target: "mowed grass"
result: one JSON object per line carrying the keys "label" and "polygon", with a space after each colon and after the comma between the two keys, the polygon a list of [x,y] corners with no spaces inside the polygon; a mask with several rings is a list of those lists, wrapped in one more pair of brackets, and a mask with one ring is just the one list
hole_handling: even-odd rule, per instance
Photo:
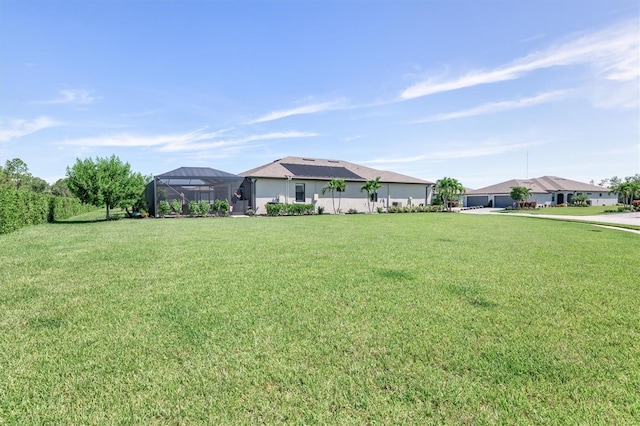
{"label": "mowed grass", "polygon": [[527,217],[448,214],[401,214],[260,218],[135,220],[41,225],[0,237],[0,424],[601,424],[632,424],[640,419],[640,237],[635,234],[574,223],[533,220]]}

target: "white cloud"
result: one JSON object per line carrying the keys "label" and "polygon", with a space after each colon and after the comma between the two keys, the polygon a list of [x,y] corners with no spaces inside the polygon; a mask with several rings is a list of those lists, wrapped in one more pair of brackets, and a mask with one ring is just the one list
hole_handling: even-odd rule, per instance
{"label": "white cloud", "polygon": [[63,124],[45,116],[41,116],[31,120],[0,120],[0,142],[7,142],[13,139],[19,138],[24,136],[44,129],[61,125]]}
{"label": "white cloud", "polygon": [[360,162],[364,164],[386,164],[411,163],[423,161],[433,161],[459,159],[488,156],[500,154],[507,152],[539,145],[544,144],[543,140],[536,142],[502,143],[467,143],[462,147],[457,149],[444,151],[436,151],[409,157],[389,158],[382,158]]}
{"label": "white cloud", "polygon": [[291,116],[296,115],[310,114],[333,110],[344,109],[345,107],[345,102],[343,98],[335,101],[320,103],[310,104],[286,110],[273,111],[247,123],[248,124],[254,124],[264,122],[272,121]]}
{"label": "white cloud", "polygon": [[258,141],[292,138],[299,138],[317,136],[317,133],[292,131],[271,133],[219,140],[221,135],[233,129],[224,129],[212,132],[206,132],[206,127],[192,131],[178,134],[165,134],[149,136],[136,135],[127,133],[112,135],[103,135],[95,137],[65,140],[63,144],[86,147],[108,146],[129,147],[156,147],[158,151],[166,152],[205,150],[246,144]]}
{"label": "white cloud", "polygon": [[617,81],[627,81],[640,77],[640,38],[637,31],[637,24],[633,21],[628,21],[595,33],[576,36],[561,44],[553,46],[544,51],[535,52],[501,67],[490,70],[483,70],[473,71],[463,76],[449,80],[445,80],[438,78],[431,78],[410,87],[402,92],[401,98],[405,100],[412,99],[437,93],[486,84],[516,79],[533,71],[547,68],[583,64],[587,64],[594,68],[597,75],[602,76],[606,79]]}
{"label": "white cloud", "polygon": [[533,97],[520,99],[512,101],[506,101],[487,103],[473,108],[447,113],[437,114],[415,122],[417,123],[423,123],[441,121],[474,116],[489,114],[517,109],[554,101],[564,98],[566,95],[566,91],[556,91],[539,94]]}
{"label": "white cloud", "polygon": [[292,131],[290,132],[279,132],[248,136],[240,138],[223,140],[207,143],[172,145],[167,145],[161,148],[160,151],[167,152],[171,152],[189,150],[205,150],[223,148],[228,148],[232,146],[244,145],[250,143],[269,140],[282,139],[299,138],[314,137],[318,135],[317,133],[309,132],[302,132]]}
{"label": "white cloud", "polygon": [[60,90],[58,93],[58,97],[49,100],[39,101],[34,101],[34,103],[41,104],[83,104],[85,105],[93,103],[96,99],[95,97],[91,96],[90,92],[86,90],[80,89],[78,90]]}

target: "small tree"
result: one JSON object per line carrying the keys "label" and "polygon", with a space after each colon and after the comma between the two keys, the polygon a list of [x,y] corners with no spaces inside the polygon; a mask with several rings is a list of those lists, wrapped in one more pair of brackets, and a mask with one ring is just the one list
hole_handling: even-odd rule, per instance
{"label": "small tree", "polygon": [[77,159],[75,164],[71,167],[67,167],[68,186],[70,191],[84,203],[100,207],[106,207],[106,219],[110,220],[110,210],[116,207],[131,206],[141,202],[146,181],[144,176],[131,170],[129,163],[123,163],[117,156],[113,155],[109,158],[96,157],[95,161],[89,158],[83,160]]}
{"label": "small tree", "polygon": [[450,202],[459,200],[459,196],[465,192],[463,185],[455,178],[444,177],[436,182],[435,189],[437,193],[442,199],[447,210],[450,211],[451,207]]}
{"label": "small tree", "polygon": [[180,200],[176,199],[174,199],[171,203],[171,208],[175,213],[179,215],[182,214],[182,204]]}
{"label": "small tree", "polygon": [[[344,179],[340,179],[332,178],[330,182],[325,185],[322,190],[323,195],[327,190],[331,190],[332,198],[332,202],[334,213],[335,214],[340,211],[341,197],[341,193],[346,190],[346,182]],[[337,211],[335,205],[335,199],[334,195],[337,191],[339,195],[339,203]]]}
{"label": "small tree", "polygon": [[575,206],[585,207],[588,206],[588,196],[583,194],[579,194],[577,195],[576,195],[572,198],[571,203]]}
{"label": "small tree", "polygon": [[[367,195],[367,202],[369,213],[372,213],[371,199],[373,194],[377,194],[377,190],[381,188],[382,184],[379,181],[381,176],[379,176],[374,179],[366,181],[365,185],[362,186],[360,190],[361,192],[366,191]],[[377,198],[374,202],[374,207],[377,200]]]}
{"label": "small tree", "polygon": [[158,205],[158,211],[161,217],[165,216],[165,215],[169,214],[170,210],[170,206],[168,202],[165,200],[161,200]]}
{"label": "small tree", "polygon": [[521,203],[527,200],[532,194],[530,189],[525,187],[517,186],[512,188],[510,195],[510,198],[517,202],[518,208],[521,208]]}

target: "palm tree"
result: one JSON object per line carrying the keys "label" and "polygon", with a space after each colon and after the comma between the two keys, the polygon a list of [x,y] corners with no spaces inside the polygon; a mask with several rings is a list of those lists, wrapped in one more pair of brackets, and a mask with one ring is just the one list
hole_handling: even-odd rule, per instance
{"label": "palm tree", "polygon": [[636,196],[640,196],[640,180],[636,181],[635,182],[634,177],[627,177],[624,182],[621,182],[611,187],[609,193],[617,194],[622,200],[624,205],[631,205],[633,200]]}
{"label": "palm tree", "polygon": [[[322,190],[323,195],[327,190],[331,190],[332,198],[332,202],[334,213],[335,214],[340,211],[341,197],[341,193],[346,190],[346,183],[344,179],[340,179],[332,178]],[[339,203],[337,211],[335,205],[335,199],[334,195],[336,191],[339,193]]]}
{"label": "palm tree", "polygon": [[[365,185],[361,186],[361,192],[366,191],[367,195],[367,201],[368,205],[369,213],[372,213],[372,208],[370,203],[372,194],[377,193],[377,190],[381,188],[382,184],[379,181],[381,176],[379,176],[374,179],[366,181]],[[374,203],[375,205],[375,200]]]}
{"label": "palm tree", "polygon": [[532,194],[530,189],[525,187],[519,186],[515,186],[514,188],[513,186],[510,194],[510,198],[517,202],[518,202],[518,206],[520,207],[522,202],[526,201]]}
{"label": "palm tree", "polygon": [[444,177],[436,182],[435,189],[440,197],[442,198],[445,205],[449,211],[451,210],[450,201],[455,201],[459,199],[459,195],[464,194],[465,191],[463,186],[458,180],[454,178]]}

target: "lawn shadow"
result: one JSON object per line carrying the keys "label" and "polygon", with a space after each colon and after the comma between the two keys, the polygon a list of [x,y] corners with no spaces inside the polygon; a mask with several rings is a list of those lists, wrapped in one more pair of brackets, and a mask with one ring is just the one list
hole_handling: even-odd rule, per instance
{"label": "lawn shadow", "polygon": [[482,308],[494,308],[498,306],[496,303],[489,300],[482,296],[479,289],[475,287],[464,286],[460,285],[450,284],[445,286],[445,288],[449,294],[456,296],[460,299],[471,305],[475,307]]}

